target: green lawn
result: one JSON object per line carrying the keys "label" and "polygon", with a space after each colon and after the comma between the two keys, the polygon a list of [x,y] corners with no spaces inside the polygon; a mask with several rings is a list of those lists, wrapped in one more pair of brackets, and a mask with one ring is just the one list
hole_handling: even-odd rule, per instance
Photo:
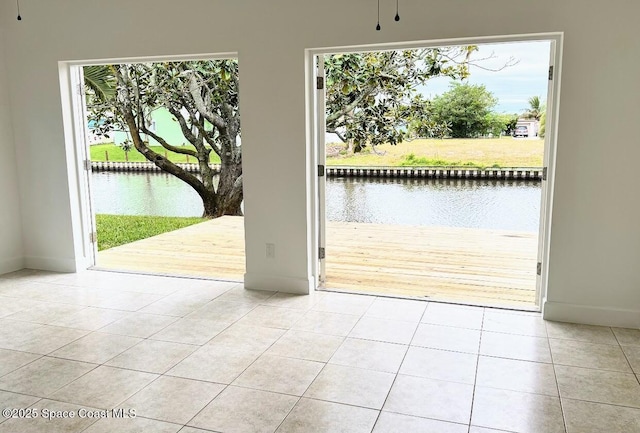
{"label": "green lawn", "polygon": [[327,144],[327,165],[334,166],[428,166],[464,166],[487,167],[541,167],[543,163],[544,139],[517,139],[509,137],[488,139],[427,139],[404,142],[394,146],[388,144],[376,147],[377,155],[368,148],[363,152],[348,157],[337,152],[345,146],[341,144]]}
{"label": "green lawn", "polygon": [[[344,148],[344,144],[332,143],[327,145],[327,165],[334,166],[457,166],[490,167],[542,167],[543,161],[544,139],[517,139],[510,137],[488,139],[426,139],[404,142],[394,146],[388,144],[376,147],[378,155],[367,148],[359,154],[347,156],[340,151]],[[106,161],[108,155],[108,161],[125,161],[125,153],[120,147],[112,144],[91,145],[91,161]],[[187,163],[187,156],[167,151],[158,145],[153,150],[168,157],[173,162]],[[147,161],[140,153],[133,149],[129,152],[129,161]],[[211,163],[220,163],[219,157],[212,152]],[[195,158],[189,156],[189,162],[195,162]]]}
{"label": "green lawn", "polygon": [[137,216],[97,214],[96,218],[98,242],[98,250],[104,250],[178,229],[202,222],[208,219],[195,217],[191,218],[177,217]]}
{"label": "green lawn", "polygon": [[[110,143],[106,144],[90,145],[90,155],[92,161],[107,161],[107,156],[109,161],[122,162],[126,161],[124,150],[119,146]],[[167,157],[170,161],[178,163],[187,163],[187,156],[182,154],[178,154],[167,150],[160,146],[151,146],[151,149],[156,152]],[[128,153],[128,160],[132,162],[144,162],[148,161],[133,147]],[[219,156],[212,151],[210,159],[211,163],[218,164],[220,161]],[[195,163],[196,159],[193,157],[189,157],[189,162]]]}

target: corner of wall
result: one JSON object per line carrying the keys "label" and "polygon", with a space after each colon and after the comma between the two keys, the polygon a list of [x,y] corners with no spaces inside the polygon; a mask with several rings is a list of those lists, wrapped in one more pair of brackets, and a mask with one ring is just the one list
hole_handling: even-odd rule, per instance
{"label": "corner of wall", "polygon": [[21,257],[15,257],[11,258],[4,258],[0,260],[0,275],[19,270],[25,268],[24,259]]}
{"label": "corner of wall", "polygon": [[[11,101],[7,76],[5,47],[3,43],[0,47],[0,153],[4,156],[0,161],[0,202],[2,206],[0,213],[0,227],[2,227],[2,236],[0,240],[0,275],[21,269],[25,266],[24,255],[24,247],[19,187],[15,139],[11,111]],[[6,41],[5,28],[0,28],[1,40]]]}

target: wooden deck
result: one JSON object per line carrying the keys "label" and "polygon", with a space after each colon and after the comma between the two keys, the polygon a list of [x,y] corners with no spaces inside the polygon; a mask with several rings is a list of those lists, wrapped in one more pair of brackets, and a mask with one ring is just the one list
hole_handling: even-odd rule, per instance
{"label": "wooden deck", "polygon": [[[474,229],[329,222],[327,226],[327,275],[326,288],[333,289],[426,299],[430,298],[464,303],[531,308],[535,306],[535,298],[537,235],[532,233]],[[214,220],[100,252],[97,261],[98,268],[227,279],[241,281],[245,271],[243,217],[223,217]]]}
{"label": "wooden deck", "polygon": [[214,278],[242,281],[245,273],[245,250],[243,217],[226,216],[220,218],[159,235],[99,252],[97,259],[97,267],[103,269],[135,271],[169,275]]}

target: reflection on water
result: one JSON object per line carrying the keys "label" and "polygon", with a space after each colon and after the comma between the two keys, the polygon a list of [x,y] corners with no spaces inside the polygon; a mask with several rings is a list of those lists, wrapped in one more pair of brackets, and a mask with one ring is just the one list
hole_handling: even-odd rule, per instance
{"label": "reflection on water", "polygon": [[140,173],[92,172],[92,194],[95,213],[133,215],[178,216],[201,216],[203,212],[202,201],[196,192],[189,186],[172,175],[146,172]]}
{"label": "reflection on water", "polygon": [[[443,179],[387,179],[327,178],[327,218],[332,221],[366,222],[414,225],[430,225],[511,230],[537,232],[539,223],[541,184],[536,182],[518,181]],[[153,173],[125,173],[93,172],[92,180],[95,213],[172,216],[200,216],[203,210],[200,198],[191,187],[170,175]]]}
{"label": "reflection on water", "polygon": [[516,181],[445,179],[419,179],[336,178],[327,180],[326,207],[327,219],[334,221],[343,221],[413,225],[445,226],[512,230],[538,232],[541,195],[541,184],[536,182]]}

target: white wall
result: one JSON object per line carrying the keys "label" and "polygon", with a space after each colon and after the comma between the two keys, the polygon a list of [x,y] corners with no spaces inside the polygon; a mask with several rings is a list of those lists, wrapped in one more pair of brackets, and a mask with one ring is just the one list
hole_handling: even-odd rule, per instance
{"label": "white wall", "polygon": [[[23,3],[23,22],[15,21],[14,3],[4,0],[0,12],[8,37],[4,38],[11,86],[13,123],[16,138],[27,264],[55,269],[73,269],[77,250],[72,239],[71,203],[68,195],[57,61],[68,60],[238,51],[240,62],[246,207],[247,285],[256,288],[305,291],[311,283],[306,179],[309,171],[306,146],[304,49],[323,47],[448,38],[565,31],[557,165],[546,316],[595,323],[640,325],[640,206],[636,186],[640,146],[630,132],[640,116],[640,40],[635,29],[640,6],[636,0],[589,2],[582,0],[469,0],[402,0],[401,23],[393,23],[395,3],[383,1],[382,32],[375,32],[375,3],[369,0],[273,1],[152,0],[42,0]],[[275,242],[277,259],[266,260],[264,243]]]}
{"label": "white wall", "polygon": [[[10,116],[10,105],[5,63],[4,49],[0,46],[0,175],[0,274],[23,268],[22,229],[20,218],[20,207],[16,166],[16,162],[13,133]],[[0,34],[4,40],[4,30],[0,25]]]}

